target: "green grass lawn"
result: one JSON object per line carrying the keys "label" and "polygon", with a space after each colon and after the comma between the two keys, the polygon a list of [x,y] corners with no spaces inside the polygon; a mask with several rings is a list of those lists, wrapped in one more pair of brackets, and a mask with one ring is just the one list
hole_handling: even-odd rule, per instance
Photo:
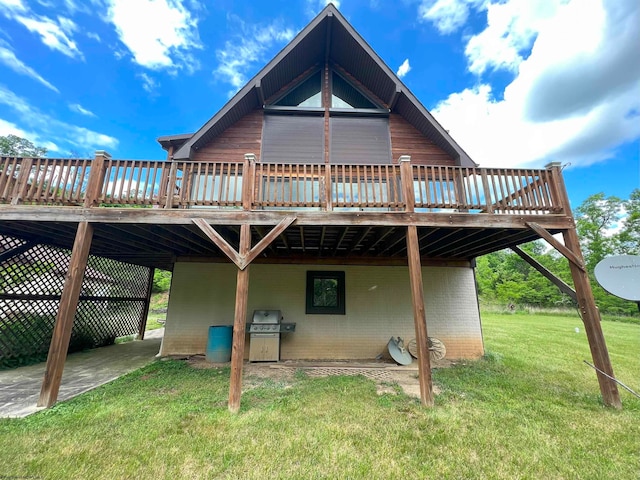
{"label": "green grass lawn", "polygon": [[[624,410],[616,411],[601,405],[595,372],[582,362],[591,359],[581,321],[571,317],[485,314],[483,324],[488,355],[483,360],[434,371],[434,381],[441,390],[434,409],[421,408],[418,401],[400,394],[377,395],[374,382],[358,377],[309,378],[300,372],[289,385],[267,379],[243,395],[241,412],[234,416],[227,411],[229,369],[198,370],[180,361],[160,361],[52,409],[21,420],[0,420],[0,476],[12,478],[263,478],[464,479],[638,479],[640,475],[640,400],[621,389]],[[640,391],[640,325],[604,321],[604,329],[617,377],[632,388]]]}

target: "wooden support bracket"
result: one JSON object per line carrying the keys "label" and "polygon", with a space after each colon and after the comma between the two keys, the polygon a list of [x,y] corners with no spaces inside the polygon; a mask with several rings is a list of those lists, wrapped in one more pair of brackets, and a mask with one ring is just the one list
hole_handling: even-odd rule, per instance
{"label": "wooden support bracket", "polygon": [[238,252],[212,227],[203,218],[193,219],[193,221],[207,237],[221,249],[230,260],[234,262],[239,269],[243,270],[250,265],[253,260],[261,253],[296,220],[296,216],[286,216],[280,222],[251,249],[249,245],[248,253],[244,254]]}
{"label": "wooden support bracket", "polygon": [[296,216],[287,216],[281,221],[251,249],[247,256],[241,256],[242,270],[246,267],[280,235],[296,220]]}
{"label": "wooden support bracket", "polygon": [[558,287],[561,292],[572,298],[574,302],[578,302],[576,293],[573,289],[541,264],[534,258],[516,246],[512,246],[511,249],[513,251],[541,274]]}
{"label": "wooden support bracket", "polygon": [[527,222],[526,225],[532,229],[572,263],[577,267],[584,272],[586,272],[584,264],[577,255],[576,255],[568,248],[557,240],[545,229],[535,222]]}
{"label": "wooden support bracket", "polygon": [[215,244],[219,247],[226,256],[240,269],[242,269],[242,259],[239,253],[212,227],[207,222],[207,221],[201,218],[193,219],[193,223]]}

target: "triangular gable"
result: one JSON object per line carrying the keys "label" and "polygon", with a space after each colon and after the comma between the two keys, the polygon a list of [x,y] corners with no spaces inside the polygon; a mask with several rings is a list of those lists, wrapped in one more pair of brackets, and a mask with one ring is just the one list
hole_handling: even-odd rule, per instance
{"label": "triangular gable", "polygon": [[282,50],[236,94],[233,98],[174,153],[173,158],[178,160],[189,159],[193,152],[203,147],[251,111],[260,108],[273,98],[277,98],[301,77],[330,61],[344,69],[384,104],[392,113],[398,113],[426,137],[456,160],[457,164],[464,166],[477,166],[472,160],[441,126],[395,74],[352,27],[333,5],[329,4]]}

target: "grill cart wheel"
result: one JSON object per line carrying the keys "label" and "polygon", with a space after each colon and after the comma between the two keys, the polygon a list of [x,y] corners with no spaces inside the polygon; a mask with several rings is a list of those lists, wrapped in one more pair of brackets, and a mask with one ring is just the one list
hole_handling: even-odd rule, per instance
{"label": "grill cart wheel", "polygon": [[[430,360],[433,361],[440,360],[444,358],[446,354],[446,347],[442,341],[434,337],[428,337],[428,346],[430,354]],[[417,345],[415,337],[407,343],[407,349],[411,355],[415,358],[417,358]]]}

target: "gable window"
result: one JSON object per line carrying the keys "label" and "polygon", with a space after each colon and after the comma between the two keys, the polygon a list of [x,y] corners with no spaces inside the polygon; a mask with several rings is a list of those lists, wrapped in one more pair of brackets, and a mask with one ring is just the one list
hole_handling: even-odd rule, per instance
{"label": "gable window", "polygon": [[261,160],[270,163],[325,163],[327,159],[331,164],[391,164],[391,145],[389,127],[389,109],[382,106],[367,89],[337,67],[327,67],[316,70],[264,105],[264,117]]}
{"label": "gable window", "polygon": [[354,109],[371,109],[376,110],[382,108],[377,105],[340,75],[334,71],[332,74],[331,91],[332,89],[331,102],[331,108]]}
{"label": "gable window", "polygon": [[283,107],[318,108],[322,108],[321,89],[322,80],[321,75],[321,70],[318,71],[288,92],[272,105]]}
{"label": "gable window", "polygon": [[306,296],[306,314],[326,314],[345,315],[345,273],[342,271],[307,271]]}

